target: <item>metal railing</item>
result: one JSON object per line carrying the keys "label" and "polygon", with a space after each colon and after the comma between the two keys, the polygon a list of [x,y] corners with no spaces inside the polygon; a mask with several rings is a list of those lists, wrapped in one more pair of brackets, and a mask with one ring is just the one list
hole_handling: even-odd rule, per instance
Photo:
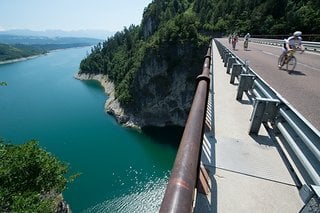
{"label": "metal railing", "polygon": [[252,100],[254,106],[250,121],[249,134],[258,134],[259,129],[262,124],[266,125],[270,124],[279,137],[284,141],[282,148],[293,159],[292,161],[296,164],[297,172],[301,174],[299,178],[301,184],[314,185],[320,186],[320,132],[314,127],[295,109],[271,87],[244,62],[227,48],[218,41],[214,40],[227,69],[227,73],[231,73],[230,83],[234,83],[237,78],[238,82],[238,90],[236,100],[241,101],[244,93],[247,93],[249,98]]}
{"label": "metal railing", "polygon": [[[238,79],[238,90],[236,98],[240,102],[245,92],[253,104],[253,111],[250,120],[249,134],[258,134],[261,125],[270,124],[281,138],[286,142],[285,146],[281,146],[282,149],[289,149],[292,151],[287,151],[291,157],[297,159],[296,163],[301,165],[297,167],[304,178],[299,180],[303,186],[301,190],[311,190],[311,188],[320,186],[320,132],[315,128],[269,85],[247,65],[246,61],[243,61],[218,41],[214,40],[217,46],[227,71],[231,75],[230,83],[234,84]],[[199,172],[201,151],[210,83],[210,77],[209,77],[211,57],[211,46],[210,46],[205,57],[202,74],[197,77],[197,87],[190,112],[188,118],[170,177],[160,209],[160,212],[192,212],[195,190]]]}
{"label": "metal railing", "polygon": [[[277,46],[283,46],[284,44],[284,40],[274,39],[270,39],[254,38],[250,38],[250,41],[253,42],[263,44],[265,44]],[[320,42],[316,42],[302,41],[303,46],[304,46],[306,51],[320,52]]]}
{"label": "metal railing", "polygon": [[192,211],[195,190],[200,164],[200,158],[203,136],[206,114],[206,110],[208,98],[210,81],[209,72],[210,72],[211,52],[211,46],[209,46],[204,62],[202,74],[197,77],[197,85],[195,94],[180,144],[171,174],[160,209],[160,212],[179,212],[183,213]]}

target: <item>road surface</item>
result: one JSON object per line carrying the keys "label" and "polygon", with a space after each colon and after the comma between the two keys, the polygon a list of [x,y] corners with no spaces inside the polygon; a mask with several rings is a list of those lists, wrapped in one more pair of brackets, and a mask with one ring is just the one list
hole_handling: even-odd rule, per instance
{"label": "road surface", "polygon": [[[305,52],[302,54],[296,53],[295,55],[298,63],[294,71],[289,73],[285,70],[278,70],[277,63],[278,58],[281,53],[281,48],[279,47],[260,44],[249,42],[248,52],[243,50],[243,41],[238,41],[236,48],[233,52],[243,60],[243,61],[248,60],[249,66],[286,100],[317,129],[320,130],[320,53],[315,53]],[[227,39],[217,39],[223,44],[230,49],[232,48]]]}

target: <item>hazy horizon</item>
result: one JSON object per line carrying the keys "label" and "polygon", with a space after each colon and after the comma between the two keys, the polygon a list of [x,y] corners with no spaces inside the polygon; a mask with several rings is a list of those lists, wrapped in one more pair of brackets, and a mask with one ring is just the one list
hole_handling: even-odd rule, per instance
{"label": "hazy horizon", "polygon": [[0,18],[0,31],[20,30],[43,31],[41,32],[61,30],[66,32],[81,31],[96,31],[115,32],[120,31],[133,24],[138,26],[141,22],[144,9],[153,0],[139,0],[135,1],[125,0],[85,0],[81,1],[73,0],[58,0],[54,1],[42,0],[31,0],[27,1],[13,0],[2,0]]}
{"label": "hazy horizon", "polygon": [[7,35],[24,36],[35,36],[56,37],[84,37],[101,39],[105,39],[108,37],[112,36],[117,31],[99,30],[73,30],[67,31],[58,29],[54,29],[41,31],[36,31],[28,29],[11,29],[13,30],[8,30],[0,31],[0,35],[9,34]]}

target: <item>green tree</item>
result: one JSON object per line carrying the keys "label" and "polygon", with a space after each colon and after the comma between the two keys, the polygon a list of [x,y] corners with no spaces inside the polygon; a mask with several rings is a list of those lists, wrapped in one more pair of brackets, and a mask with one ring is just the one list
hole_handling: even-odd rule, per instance
{"label": "green tree", "polygon": [[51,154],[40,148],[37,141],[33,140],[20,145],[14,145],[10,143],[6,143],[0,139],[0,212],[55,212],[58,203],[61,199],[60,195],[65,188],[68,181],[65,176],[67,172],[67,165],[61,162]]}

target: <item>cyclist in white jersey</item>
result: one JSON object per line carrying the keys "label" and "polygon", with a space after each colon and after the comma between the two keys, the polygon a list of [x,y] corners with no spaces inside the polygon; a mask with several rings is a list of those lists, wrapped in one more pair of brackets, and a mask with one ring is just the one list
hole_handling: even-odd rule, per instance
{"label": "cyclist in white jersey", "polygon": [[244,37],[244,40],[248,41],[251,35],[249,34],[251,33],[247,33]]}
{"label": "cyclist in white jersey", "polygon": [[[288,51],[293,50],[298,48],[303,49],[302,40],[302,36],[301,38],[302,33],[301,31],[297,31],[293,33],[293,36],[291,36],[287,39],[285,39],[285,42],[283,47],[282,48],[282,53],[280,57],[284,57],[286,56]],[[283,66],[280,64],[278,64],[279,68],[280,68]],[[282,61],[281,59],[280,61]]]}

